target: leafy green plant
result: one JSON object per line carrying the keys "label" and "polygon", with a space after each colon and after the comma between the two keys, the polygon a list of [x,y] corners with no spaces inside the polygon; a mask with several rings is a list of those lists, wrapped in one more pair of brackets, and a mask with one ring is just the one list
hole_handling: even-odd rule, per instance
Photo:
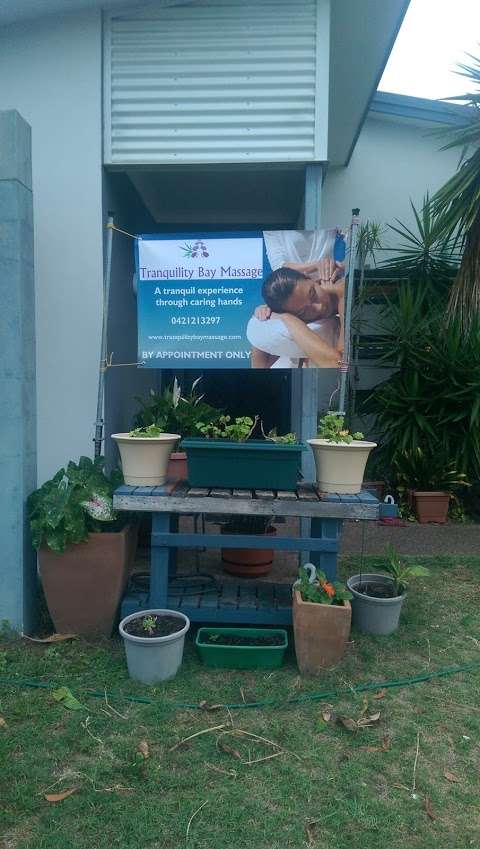
{"label": "leafy green plant", "polygon": [[387,271],[389,275],[411,282],[416,288],[438,294],[439,290],[449,286],[457,271],[460,259],[459,253],[455,240],[445,233],[441,221],[433,212],[428,193],[426,194],[420,211],[410,202],[416,225],[416,231],[397,219],[395,224],[389,224],[388,228],[401,239],[400,244],[395,246],[394,255],[381,263],[381,268]]}
{"label": "leafy green plant", "polygon": [[328,412],[319,419],[317,437],[333,443],[340,443],[349,444],[355,441],[364,440],[364,434],[360,432],[351,433],[345,426],[345,417],[335,412]]}
{"label": "leafy green plant", "polygon": [[156,625],[156,618],[153,616],[145,616],[142,620],[142,627],[150,636],[153,633]]}
{"label": "leafy green plant", "polygon": [[316,572],[317,580],[310,583],[310,573],[308,569],[303,566],[299,571],[299,577],[294,586],[300,593],[303,601],[322,604],[342,604],[344,600],[352,600],[352,595],[340,581],[329,582],[324,572],[317,569]]}
{"label": "leafy green plant", "polygon": [[396,594],[400,595],[407,590],[411,578],[416,577],[426,577],[430,575],[430,570],[426,567],[416,564],[410,564],[403,560],[392,546],[388,545],[385,552],[386,556],[386,562],[383,568],[393,579]]}
{"label": "leafy green plant", "polygon": [[212,421],[206,424],[198,423],[197,430],[204,436],[209,439],[226,439],[231,441],[240,442],[246,441],[252,434],[259,420],[258,415],[253,419],[247,416],[234,418],[233,422],[229,415],[221,415],[217,422]]}
{"label": "leafy green plant", "polygon": [[114,531],[120,529],[128,519],[127,514],[117,514],[113,509],[113,491],[122,481],[121,472],[115,471],[108,477],[104,470],[104,458],[97,458],[93,461],[86,457],[81,457],[78,465],[71,461],[48,481],[30,495],[27,502],[27,509],[33,547],[39,549],[43,544],[57,552],[63,552],[67,545],[79,543],[85,540],[90,532]]}
{"label": "leafy green plant", "polygon": [[446,323],[444,313],[444,301],[436,305],[425,294],[414,290],[411,285],[400,286],[397,299],[387,304],[384,315],[390,329],[389,339],[385,343],[384,361],[398,369],[388,380],[374,388],[367,399],[362,411],[375,414],[375,429],[379,434],[380,447],[378,455],[387,469],[394,466],[399,456],[419,449],[435,463],[440,462],[444,470],[455,471],[470,481],[480,478],[480,321],[466,335],[458,323]]}
{"label": "leafy green plant", "polygon": [[465,474],[459,473],[454,467],[453,463],[447,463],[444,457],[433,450],[425,450],[419,446],[412,449],[396,453],[392,465],[393,470],[399,491],[404,491],[408,489],[414,489],[422,491],[444,491],[450,493],[454,492],[457,488],[469,485]]}
{"label": "leafy green plant", "polygon": [[188,394],[183,395],[181,387],[175,377],[172,387],[168,387],[160,394],[151,388],[148,400],[135,399],[141,404],[142,409],[136,415],[134,420],[135,430],[155,425],[163,432],[178,433],[185,437],[198,436],[198,424],[204,425],[210,422],[217,422],[223,412],[204,402],[204,395],[198,394],[197,389],[201,377],[194,381]]}
{"label": "leafy green plant", "polygon": [[282,435],[278,435],[277,428],[272,428],[266,435],[263,426],[263,422],[261,422],[261,430],[262,434],[267,441],[271,441],[277,444],[297,444],[297,438],[296,434],[292,432]]}
{"label": "leafy green plant", "polygon": [[156,424],[152,424],[144,427],[139,427],[129,432],[129,436],[135,438],[157,438],[166,432],[164,427]]}

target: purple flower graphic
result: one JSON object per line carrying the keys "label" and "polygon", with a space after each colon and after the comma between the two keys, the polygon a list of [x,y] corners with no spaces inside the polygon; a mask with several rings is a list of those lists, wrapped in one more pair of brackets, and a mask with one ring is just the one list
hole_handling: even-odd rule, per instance
{"label": "purple flower graphic", "polygon": [[184,252],[184,258],[195,258],[201,253],[202,256],[206,258],[209,257],[209,253],[205,244],[202,240],[198,240],[193,244],[186,243],[178,247]]}

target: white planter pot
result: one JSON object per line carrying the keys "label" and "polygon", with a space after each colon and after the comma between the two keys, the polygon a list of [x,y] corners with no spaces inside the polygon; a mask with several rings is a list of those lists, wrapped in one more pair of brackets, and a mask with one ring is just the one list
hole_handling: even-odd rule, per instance
{"label": "white planter pot", "polygon": [[167,468],[170,456],[182,436],[176,434],[164,433],[157,437],[143,438],[132,437],[127,433],[112,434],[112,439],[116,440],[120,453],[125,484],[133,486],[155,486],[163,484],[167,477]]}
{"label": "white planter pot", "polygon": [[371,450],[376,447],[376,443],[372,442],[354,440],[352,443],[334,443],[324,439],[316,438],[307,441],[313,450],[316,468],[316,480],[319,491],[345,494],[357,494],[361,491],[366,463]]}
{"label": "white planter pot", "polygon": [[[154,684],[171,678],[175,676],[182,662],[183,656],[185,636],[190,626],[190,620],[182,613],[166,609],[151,609],[128,615],[120,622],[119,629],[120,634],[124,641],[129,676],[134,680],[147,684]],[[172,634],[161,637],[139,637],[128,633],[125,629],[125,625],[135,619],[140,619],[150,615],[166,615],[178,618],[182,626],[180,630]]]}

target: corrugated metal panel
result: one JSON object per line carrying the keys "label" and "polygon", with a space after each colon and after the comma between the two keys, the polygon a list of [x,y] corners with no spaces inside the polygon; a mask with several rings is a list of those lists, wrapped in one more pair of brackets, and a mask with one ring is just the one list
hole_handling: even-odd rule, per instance
{"label": "corrugated metal panel", "polygon": [[311,161],[315,158],[316,89],[318,85],[317,54],[317,0],[200,0],[191,3],[130,13],[112,14],[105,21],[105,162],[115,164]]}

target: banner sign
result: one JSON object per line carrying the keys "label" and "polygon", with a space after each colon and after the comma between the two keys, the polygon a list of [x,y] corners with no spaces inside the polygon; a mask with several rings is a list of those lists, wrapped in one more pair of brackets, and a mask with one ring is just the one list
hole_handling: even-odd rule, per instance
{"label": "banner sign", "polygon": [[142,235],[136,242],[137,299],[138,303],[138,357],[144,368],[259,368],[336,367],[340,360],[343,347],[343,331],[345,244],[344,234],[337,229],[310,231],[273,231],[234,233],[203,233],[168,235]]}

